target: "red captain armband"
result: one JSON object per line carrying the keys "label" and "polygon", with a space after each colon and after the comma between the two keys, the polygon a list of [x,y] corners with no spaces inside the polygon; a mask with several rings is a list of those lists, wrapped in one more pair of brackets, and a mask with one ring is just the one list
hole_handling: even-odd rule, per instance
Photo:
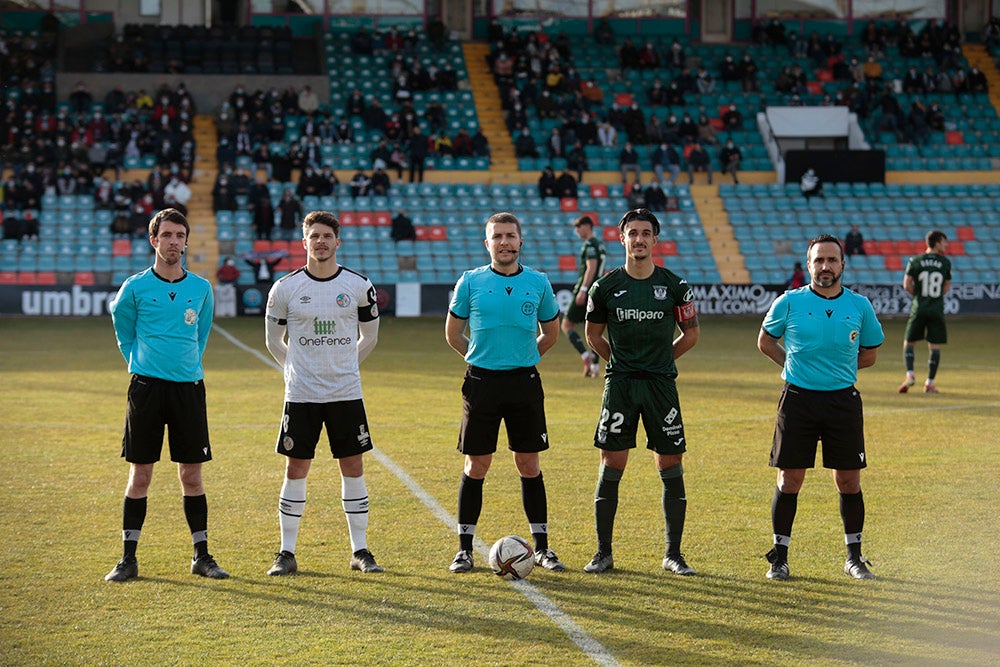
{"label": "red captain armband", "polygon": [[690,302],[674,307],[674,317],[677,322],[685,322],[696,318],[697,314],[694,302]]}

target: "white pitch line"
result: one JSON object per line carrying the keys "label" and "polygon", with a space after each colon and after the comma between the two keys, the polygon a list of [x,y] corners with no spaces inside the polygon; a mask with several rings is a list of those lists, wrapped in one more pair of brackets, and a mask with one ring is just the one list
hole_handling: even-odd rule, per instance
{"label": "white pitch line", "polygon": [[[545,615],[596,664],[612,667],[619,664],[612,654],[600,643],[589,635],[548,597],[527,581],[523,580],[510,583]],[[400,467],[386,454],[377,448],[370,451],[378,462],[395,475],[430,512],[450,529],[455,529],[457,521],[434,497],[423,489],[405,470]],[[280,366],[270,357],[246,345],[217,324],[213,324],[213,329],[218,332],[236,347],[251,354],[269,366],[280,371]],[[477,536],[473,541],[476,552],[484,561],[488,560],[488,546]]]}

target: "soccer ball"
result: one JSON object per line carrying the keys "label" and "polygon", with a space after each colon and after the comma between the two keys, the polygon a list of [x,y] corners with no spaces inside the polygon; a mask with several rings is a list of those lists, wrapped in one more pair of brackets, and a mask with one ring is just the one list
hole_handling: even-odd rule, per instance
{"label": "soccer ball", "polygon": [[534,552],[530,545],[523,539],[517,536],[506,536],[494,543],[489,554],[489,563],[491,568],[496,575],[507,580],[518,580],[526,578],[534,566]]}

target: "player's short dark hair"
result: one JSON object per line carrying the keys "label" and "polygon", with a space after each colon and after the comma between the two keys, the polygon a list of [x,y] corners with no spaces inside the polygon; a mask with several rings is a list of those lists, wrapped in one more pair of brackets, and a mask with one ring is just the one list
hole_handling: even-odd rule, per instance
{"label": "player's short dark hair", "polygon": [[837,237],[829,234],[821,234],[809,240],[807,251],[807,258],[809,252],[814,245],[821,243],[835,243],[840,250],[841,258],[843,261],[844,257],[844,250],[843,245]]}
{"label": "player's short dark hair", "polygon": [[486,226],[496,223],[508,223],[513,224],[517,227],[518,235],[522,236],[521,222],[513,213],[507,212],[500,212],[492,215],[486,222]]}
{"label": "player's short dark hair", "polygon": [[149,236],[153,238],[157,237],[161,223],[167,221],[182,225],[185,229],[186,235],[190,236],[190,226],[185,216],[179,210],[172,208],[166,208],[156,213],[151,219],[148,226]]}
{"label": "player's short dark hair", "polygon": [[623,215],[618,224],[619,231],[624,235],[626,225],[630,222],[638,220],[642,220],[650,222],[652,226],[652,230],[654,235],[658,236],[661,228],[657,218],[648,208],[636,208],[628,211]]}
{"label": "player's short dark hair", "polygon": [[925,239],[927,247],[932,248],[938,244],[942,240],[947,240],[946,234],[940,230],[932,230],[927,233]]}
{"label": "player's short dark hair", "polygon": [[306,230],[315,224],[323,224],[331,227],[338,238],[340,235],[341,224],[339,220],[333,213],[326,211],[321,211],[317,210],[309,213],[303,219],[302,225],[304,236]]}
{"label": "player's short dark hair", "polygon": [[588,215],[583,215],[578,218],[574,224],[575,228],[581,225],[589,225],[592,227],[595,225],[594,220]]}

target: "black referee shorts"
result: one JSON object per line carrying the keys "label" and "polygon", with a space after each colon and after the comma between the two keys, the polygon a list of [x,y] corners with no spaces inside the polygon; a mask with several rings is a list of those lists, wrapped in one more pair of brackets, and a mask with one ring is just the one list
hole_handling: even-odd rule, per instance
{"label": "black referee shorts", "polygon": [[860,393],[854,386],[834,391],[813,391],[786,383],[780,396],[769,466],[785,469],[814,468],[818,441],[822,440],[823,467],[836,470],[855,470],[867,467],[863,427],[863,407]]}
{"label": "black referee shorts", "polygon": [[130,463],[145,464],[154,463],[160,460],[165,428],[168,434],[171,461],[179,463],[203,463],[212,459],[207,418],[205,386],[203,381],[191,382],[176,382],[133,374],[128,391],[128,402],[121,455]]}
{"label": "black referee shorts", "polygon": [[539,452],[549,448],[544,407],[544,394],[539,372],[534,366],[503,371],[494,371],[468,366],[462,388],[463,411],[457,450],[467,455],[485,455],[496,453],[500,422],[504,422],[507,433],[509,450],[519,453]]}

